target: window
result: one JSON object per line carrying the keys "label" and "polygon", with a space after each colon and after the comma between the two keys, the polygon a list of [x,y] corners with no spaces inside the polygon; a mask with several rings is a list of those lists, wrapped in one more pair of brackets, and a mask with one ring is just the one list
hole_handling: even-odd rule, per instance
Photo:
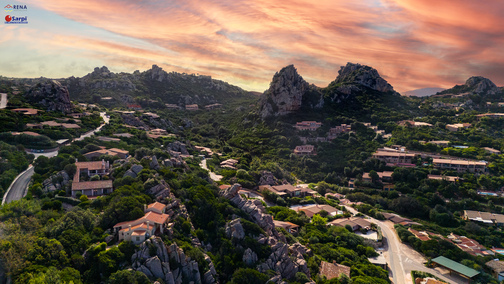
{"label": "window", "polygon": [[136,236],[136,241],[140,241],[140,237],[138,236]]}

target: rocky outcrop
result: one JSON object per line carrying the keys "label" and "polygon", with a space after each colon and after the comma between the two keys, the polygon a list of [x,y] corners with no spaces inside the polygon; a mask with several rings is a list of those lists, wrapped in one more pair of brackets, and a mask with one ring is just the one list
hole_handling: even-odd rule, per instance
{"label": "rocky outcrop", "polygon": [[264,273],[269,270],[277,271],[283,278],[291,279],[294,278],[296,273],[300,272],[304,273],[310,278],[310,273],[303,255],[312,253],[308,250],[305,247],[298,243],[290,246],[283,242],[279,242],[274,238],[268,238],[268,244],[272,247],[272,252],[266,261],[258,266],[258,270]]}
{"label": "rocky outcrop", "polygon": [[227,236],[232,239],[241,240],[245,237],[245,233],[239,218],[237,218],[227,223],[226,226],[225,231]]}
{"label": "rocky outcrop", "polygon": [[[132,255],[132,269],[143,272],[146,276],[153,280],[160,278],[167,284],[179,284],[183,283],[206,284],[216,283],[215,279],[216,271],[209,257],[205,257],[210,269],[202,276],[197,262],[186,256],[182,249],[178,247],[175,242],[167,248],[160,237],[151,237],[139,246],[139,250]],[[154,255],[150,254],[155,251]]]}
{"label": "rocky outcrop", "polygon": [[258,258],[257,254],[249,248],[247,248],[244,253],[242,259],[243,263],[248,266],[252,266],[253,265],[257,262]]}
{"label": "rocky outcrop", "polygon": [[239,208],[248,214],[257,225],[258,225],[270,235],[277,234],[276,230],[274,230],[274,226],[273,219],[271,215],[265,213],[266,211],[263,205],[260,200],[247,200],[237,193],[241,189],[241,185],[235,184],[227,189],[221,192],[222,196],[228,199]]}
{"label": "rocky outcrop", "polygon": [[[221,191],[221,195],[229,200],[239,208],[248,213],[252,220],[266,232],[267,236],[261,235],[258,239],[258,243],[268,245],[272,248],[272,252],[266,261],[257,266],[258,271],[265,273],[269,270],[273,270],[279,274],[280,278],[293,279],[298,271],[304,273],[310,278],[310,275],[304,255],[311,255],[311,251],[302,245],[298,243],[288,246],[286,238],[275,229],[272,216],[266,213],[265,208],[259,200],[252,201],[244,199],[237,193],[241,188],[240,184],[235,184],[228,189]],[[244,252],[243,260],[247,265],[251,265],[257,261],[255,252],[248,249]],[[236,219],[227,224],[226,229],[228,236],[230,235],[232,224],[236,224]]]}
{"label": "rocky outcrop", "polygon": [[143,121],[131,114],[121,114],[121,117],[126,125],[130,125],[139,128],[146,129],[146,130],[150,128],[143,122]]}
{"label": "rocky outcrop", "polygon": [[498,92],[499,92],[499,88],[490,80],[486,78],[479,76],[473,76],[475,77],[470,77],[466,82],[464,86],[465,87],[467,88],[467,91],[478,94],[494,94]]}
{"label": "rocky outcrop", "polygon": [[342,66],[338,72],[339,74],[334,83],[335,85],[342,84],[353,84],[359,86],[364,86],[380,92],[389,92],[394,91],[392,86],[384,79],[380,76],[377,70],[371,67],[359,64],[347,63],[347,66]]}
{"label": "rocky outcrop", "polygon": [[48,111],[56,111],[61,112],[65,114],[72,112],[74,107],[70,99],[69,93],[67,88],[62,86],[61,83],[55,80],[46,80],[36,84],[30,89],[25,95],[26,100],[31,104],[38,105]]}
{"label": "rocky outcrop", "polygon": [[179,141],[175,141],[173,142],[168,144],[167,147],[168,151],[171,152],[177,152],[183,155],[189,155],[189,153],[187,150],[186,144],[183,143]]}
{"label": "rocky outcrop", "polygon": [[260,174],[259,185],[275,185],[279,182],[278,181],[272,173],[268,171],[261,171]]}
{"label": "rocky outcrop", "polygon": [[64,171],[61,171],[51,176],[47,179],[43,181],[42,186],[43,184],[43,190],[46,192],[59,190],[66,189],[66,187],[69,183],[70,179],[69,175]]}
{"label": "rocky outcrop", "polygon": [[138,164],[133,164],[130,169],[126,171],[123,177],[130,176],[134,178],[136,178],[138,174],[142,169],[143,171],[143,166]]}
{"label": "rocky outcrop", "polygon": [[158,170],[160,169],[160,166],[157,159],[155,155],[154,156],[153,155],[150,163],[149,166],[151,169]]}
{"label": "rocky outcrop", "polygon": [[306,102],[309,96],[315,96],[314,100],[316,101],[315,105],[311,107],[323,107],[323,99],[320,93],[316,92],[317,88],[308,84],[297,72],[296,68],[292,65],[289,65],[275,74],[270,85],[270,88],[261,96],[260,103],[260,110],[259,110],[261,117],[265,118],[269,116],[276,116],[283,115],[300,110],[304,102]]}
{"label": "rocky outcrop", "polygon": [[149,188],[146,188],[146,193],[155,196],[156,200],[160,201],[170,196],[170,188],[169,186],[164,179],[162,179],[159,184],[156,185]]}

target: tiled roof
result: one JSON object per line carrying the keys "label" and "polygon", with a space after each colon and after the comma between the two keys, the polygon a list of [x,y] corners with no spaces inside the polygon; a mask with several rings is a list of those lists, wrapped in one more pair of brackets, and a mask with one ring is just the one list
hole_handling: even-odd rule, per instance
{"label": "tiled roof", "polygon": [[102,163],[102,161],[95,161],[91,162],[76,162],[75,164],[78,169],[82,169],[95,170],[104,169],[104,167]]}
{"label": "tiled roof", "polygon": [[112,188],[112,180],[104,180],[100,181],[94,181],[76,182],[72,183],[72,190],[80,190],[97,189],[108,188]]}
{"label": "tiled roof", "polygon": [[158,210],[162,212],[165,209],[166,205],[162,203],[158,202],[156,202],[149,204],[147,207],[148,209],[153,208]]}
{"label": "tiled roof", "polygon": [[320,274],[326,277],[328,280],[339,277],[342,273],[350,277],[350,267],[335,263],[331,263],[323,261],[322,260],[320,270]]}

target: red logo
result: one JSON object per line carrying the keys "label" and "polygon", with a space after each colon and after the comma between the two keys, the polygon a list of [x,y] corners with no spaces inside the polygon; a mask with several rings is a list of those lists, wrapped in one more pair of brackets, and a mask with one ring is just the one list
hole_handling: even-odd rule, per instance
{"label": "red logo", "polygon": [[9,15],[5,16],[5,18],[6,22],[10,22],[12,19],[13,18]]}
{"label": "red logo", "polygon": [[13,8],[13,5],[12,7],[9,3],[8,5],[3,8],[9,9]]}

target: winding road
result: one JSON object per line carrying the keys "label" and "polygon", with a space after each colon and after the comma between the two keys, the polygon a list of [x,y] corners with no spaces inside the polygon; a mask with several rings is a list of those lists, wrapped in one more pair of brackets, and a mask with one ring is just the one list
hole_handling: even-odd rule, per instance
{"label": "winding road", "polygon": [[0,109],[5,109],[7,106],[8,100],[7,93],[0,93],[1,97],[0,98]]}
{"label": "winding road", "polygon": [[[453,273],[453,275],[449,275],[449,271],[441,268],[428,268],[423,264],[428,261],[419,253],[407,245],[401,242],[393,226],[394,224],[390,221],[381,221],[367,216],[370,220],[370,221],[377,224],[381,229],[384,238],[385,248],[384,254],[390,269],[390,274],[394,284],[412,284],[411,273],[412,270],[427,272],[439,278],[448,283],[462,284],[466,284],[467,280]],[[345,206],[346,209],[355,215],[359,212],[350,206]]]}
{"label": "winding road", "polygon": [[[18,175],[14,181],[13,181],[3,197],[2,204],[9,203],[16,200],[19,200],[25,196],[27,192],[28,185],[34,172],[34,168],[31,164],[27,170]],[[97,128],[80,136],[80,137],[72,140],[72,142],[77,141],[83,140],[84,138],[89,137],[93,135],[97,132],[101,130],[104,125],[109,123],[109,117],[107,117],[105,111],[99,114],[104,119],[104,123]],[[58,151],[51,151],[53,152],[39,153],[34,154],[36,159],[40,156],[53,157],[58,155]]]}

